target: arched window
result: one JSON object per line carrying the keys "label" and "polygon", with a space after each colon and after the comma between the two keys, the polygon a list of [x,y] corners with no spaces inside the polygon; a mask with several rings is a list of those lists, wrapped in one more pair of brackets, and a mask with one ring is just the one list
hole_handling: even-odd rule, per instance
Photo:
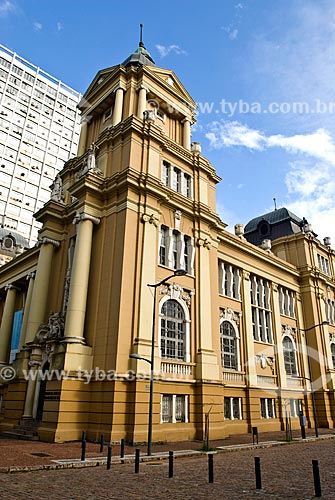
{"label": "arched window", "polygon": [[287,336],[286,335],[283,339],[283,347],[284,361],[286,373],[288,375],[298,375],[295,347],[293,342],[291,338]]}
{"label": "arched window", "polygon": [[220,335],[221,351],[222,367],[224,368],[237,370],[239,369],[238,356],[238,340],[235,329],[232,324],[228,321],[223,321],[220,325]]}
{"label": "arched window", "polygon": [[181,360],[185,360],[186,347],[185,330],[185,315],[182,306],[175,300],[167,300],[163,305],[161,311],[161,326],[160,345],[162,358],[169,358]]}
{"label": "arched window", "polygon": [[331,353],[332,357],[333,369],[335,369],[335,343],[332,342],[330,348],[331,346]]}

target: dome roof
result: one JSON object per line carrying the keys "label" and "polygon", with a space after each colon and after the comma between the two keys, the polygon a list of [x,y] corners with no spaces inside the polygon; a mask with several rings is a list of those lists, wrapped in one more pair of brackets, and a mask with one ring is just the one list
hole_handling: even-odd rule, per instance
{"label": "dome roof", "polygon": [[[288,220],[294,222],[300,229],[305,222],[303,219],[301,219],[284,207],[282,207],[266,214],[257,217],[249,221],[245,227],[245,233],[251,232],[257,230],[258,227],[261,221],[265,220],[267,222],[272,225]],[[300,231],[295,232],[301,232]]]}
{"label": "dome roof", "polygon": [[30,248],[28,240],[21,235],[20,233],[13,231],[9,229],[0,227],[0,240],[2,240],[6,237],[10,237],[14,238],[16,246],[20,246],[27,249]]}
{"label": "dome roof", "polygon": [[139,47],[121,64],[126,67],[133,64],[138,65],[146,65],[152,66],[156,65],[150,54],[146,49],[142,41],[139,41]]}

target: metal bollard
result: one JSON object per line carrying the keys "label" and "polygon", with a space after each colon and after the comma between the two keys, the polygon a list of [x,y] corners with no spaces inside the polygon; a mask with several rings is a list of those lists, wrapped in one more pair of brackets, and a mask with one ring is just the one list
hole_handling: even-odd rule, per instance
{"label": "metal bollard", "polygon": [[84,430],[82,433],[82,441],[85,440],[86,440],[86,433]]}
{"label": "metal bollard", "polygon": [[255,466],[256,484],[256,489],[260,490],[261,488],[262,490],[261,470],[260,459],[260,457],[256,457],[254,458],[255,462]]}
{"label": "metal bollard", "polygon": [[110,470],[111,466],[112,452],[112,446],[110,445],[108,445],[107,459],[107,463],[106,466],[107,470]]}
{"label": "metal bollard", "polygon": [[320,474],[319,469],[318,460],[312,460],[313,474],[314,481],[315,497],[321,497],[322,495],[321,487]]}
{"label": "metal bollard", "polygon": [[213,483],[214,481],[214,475],[213,458],[213,454],[209,454],[208,457],[208,481],[209,483]]}
{"label": "metal bollard", "polygon": [[125,447],[124,439],[121,439],[120,448],[120,456],[121,460],[123,457],[124,459]]}
{"label": "metal bollard", "polygon": [[85,461],[86,453],[86,440],[84,439],[82,439],[82,443],[81,456],[81,461]]}
{"label": "metal bollard", "polygon": [[255,444],[255,441],[257,445],[259,441],[258,440],[258,427],[252,427],[253,444]]}
{"label": "metal bollard", "polygon": [[104,435],[101,435],[100,438],[100,453],[102,453],[104,449]]}
{"label": "metal bollard", "polygon": [[135,452],[135,473],[139,473],[140,456],[140,449],[136,449]]}
{"label": "metal bollard", "polygon": [[173,451],[169,451],[169,478],[173,478],[174,470],[174,456]]}

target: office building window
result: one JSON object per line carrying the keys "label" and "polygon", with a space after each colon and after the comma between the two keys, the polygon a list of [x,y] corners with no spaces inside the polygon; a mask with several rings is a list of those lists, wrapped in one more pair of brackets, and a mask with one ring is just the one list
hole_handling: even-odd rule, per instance
{"label": "office building window", "polygon": [[275,399],[271,398],[262,398],[260,399],[261,413],[261,417],[269,419],[270,418],[274,418],[276,417],[275,404]]}
{"label": "office building window", "polygon": [[163,394],[161,397],[161,423],[175,423],[188,422],[188,395],[181,395]]}
{"label": "office building window", "polygon": [[224,400],[224,418],[228,420],[241,420],[242,418],[242,399],[237,397],[225,397]]}
{"label": "office building window", "polygon": [[283,341],[283,348],[284,362],[286,373],[286,374],[290,376],[294,376],[298,374],[297,366],[296,351],[295,345],[293,340],[289,337],[288,336],[284,336]]}
{"label": "office building window", "polygon": [[252,276],[250,278],[251,290],[250,288],[251,296],[252,318],[253,337],[256,341],[260,341],[268,343],[273,343],[272,328],[272,321],[270,301],[270,283],[264,279]]}
{"label": "office building window", "polygon": [[222,367],[226,369],[239,370],[239,341],[236,330],[233,325],[230,321],[225,320],[220,323],[220,333],[221,353]]}
{"label": "office building window", "polygon": [[290,413],[292,417],[299,417],[299,415],[302,410],[302,401],[298,399],[290,399],[289,403],[290,405]]}

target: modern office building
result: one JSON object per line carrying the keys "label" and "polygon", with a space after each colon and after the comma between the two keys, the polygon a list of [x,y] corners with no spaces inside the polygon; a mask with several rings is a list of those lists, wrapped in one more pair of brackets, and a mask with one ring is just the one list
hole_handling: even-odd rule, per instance
{"label": "modern office building", "polygon": [[2,228],[19,233],[32,245],[37,241],[38,230],[41,226],[32,216],[50,197],[50,187],[59,171],[63,168],[64,162],[76,155],[80,129],[80,119],[77,105],[81,97],[79,93],[24,59],[0,44],[0,224]]}
{"label": "modern office building", "polygon": [[55,441],[78,440],[85,430],[89,439],[96,439],[102,434],[112,443],[123,438],[132,443],[147,441],[151,428],[153,441],[203,439],[209,429],[210,440],[250,431],[254,426],[263,432],[283,429],[290,418],[292,428],[300,428],[299,412],[305,414],[308,426],[334,427],[335,416],[335,254],[328,239],[321,243],[307,222],[282,208],[249,221],[245,229],[238,223],[232,235],[216,212],[216,184],[222,181],[209,161],[201,155],[200,143],[191,143],[191,127],[194,122],[195,102],[173,71],[157,67],[142,43],[123,63],[98,72],[84,96],[88,106],[79,105],[84,117],[77,157],[70,159],[61,171],[50,198],[35,216],[42,225],[37,245],[0,268],[0,355],[2,382],[1,430],[37,434],[42,440]]}

